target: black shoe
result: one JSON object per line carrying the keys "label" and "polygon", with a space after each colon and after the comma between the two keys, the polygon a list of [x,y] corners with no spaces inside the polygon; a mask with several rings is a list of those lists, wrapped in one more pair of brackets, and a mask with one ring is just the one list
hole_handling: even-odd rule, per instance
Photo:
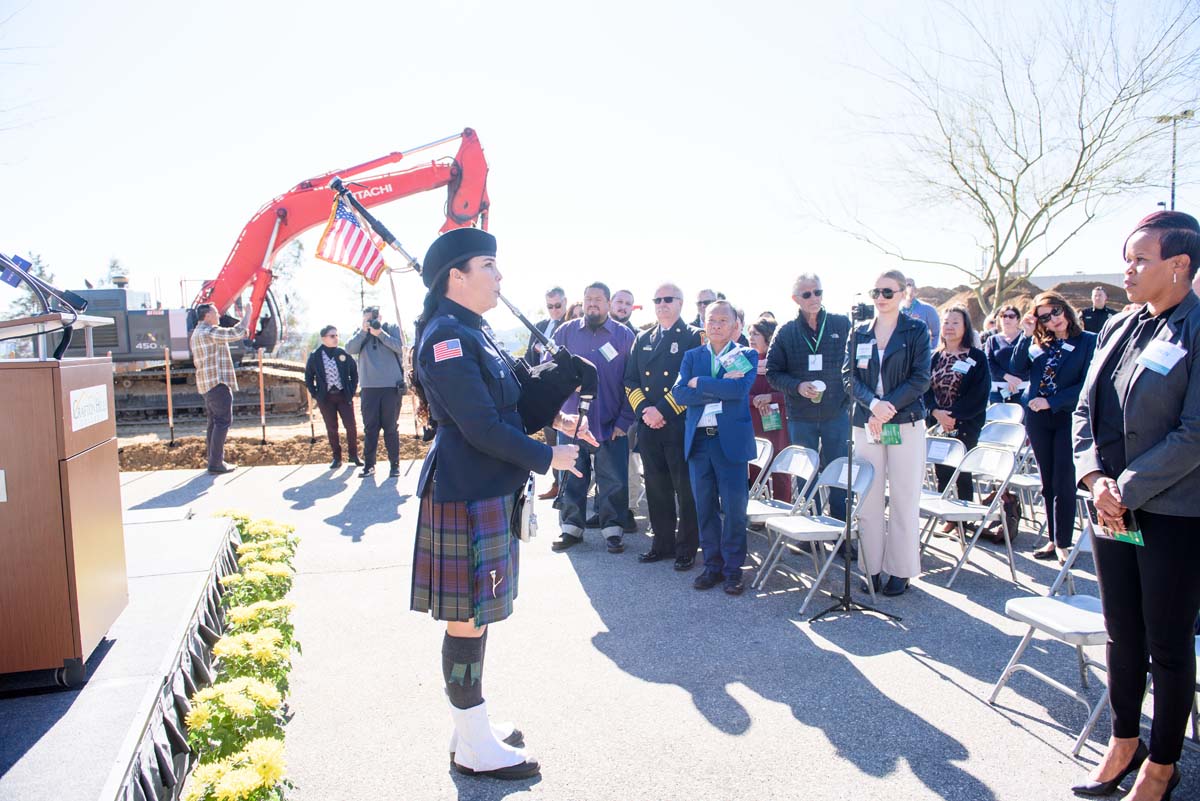
{"label": "black shoe", "polygon": [[375,469],[374,465],[368,465],[364,465],[362,469],[359,473],[359,477],[364,478],[370,477],[374,475]]}
{"label": "black shoe", "polygon": [[237,467],[237,465],[225,462],[222,462],[221,467],[209,467],[207,471],[209,474],[220,475],[233,472]]}
{"label": "black shoe", "polygon": [[723,581],[722,574],[705,571],[694,580],[693,587],[698,590],[706,590],[710,589]]}
{"label": "black shoe", "polygon": [[862,580],[862,588],[864,592],[874,591],[874,593],[880,593],[882,588],[881,578],[880,574],[873,574],[870,578],[870,586],[865,576]]}
{"label": "black shoe", "polygon": [[727,577],[724,581],[723,588],[724,592],[729,595],[741,595],[744,591],[744,583],[740,577]]}
{"label": "black shoe", "polygon": [[632,519],[626,523],[622,524],[622,530],[624,534],[633,534],[638,533],[639,529],[635,521]]}
{"label": "black shoe", "polygon": [[559,552],[564,551],[574,546],[579,544],[583,541],[582,537],[565,533],[561,533],[560,539],[551,544],[552,551]]}
{"label": "black shoe", "polygon": [[400,470],[398,464],[393,463],[390,468],[389,474],[389,478],[396,478],[400,477]]}
{"label": "black shoe", "polygon": [[674,564],[674,570],[682,572],[687,571],[692,569],[695,563],[695,556],[682,556],[676,558]]}
{"label": "black shoe", "polygon": [[1114,793],[1125,778],[1130,774],[1138,771],[1142,764],[1148,757],[1148,747],[1139,739],[1136,749],[1128,765],[1114,779],[1104,782],[1100,782],[1088,780],[1071,788],[1074,793],[1085,796],[1105,796]]}
{"label": "black shoe", "polygon": [[1054,543],[1050,543],[1050,544],[1034,551],[1032,555],[1034,559],[1047,561],[1057,558],[1056,548]]}
{"label": "black shoe", "polygon": [[660,561],[666,558],[666,555],[651,551],[637,555],[637,561],[640,563],[652,563]]}
{"label": "black shoe", "polygon": [[882,589],[882,595],[891,597],[898,596],[906,592],[909,586],[909,579],[891,576]]}
{"label": "black shoe", "polygon": [[356,455],[349,460],[349,464],[362,467],[363,463],[360,458]]}
{"label": "black shoe", "polygon": [[607,549],[609,553],[618,554],[624,551],[625,547],[620,536],[613,535],[606,538]]}
{"label": "black shoe", "polygon": [[540,773],[540,765],[536,760],[530,759],[519,764],[489,771],[477,771],[464,767],[452,762],[452,768],[462,774],[472,776],[480,776],[503,780],[517,780],[531,777]]}
{"label": "black shoe", "polygon": [[334,459],[329,466],[329,470],[333,471],[337,470],[341,467],[343,463],[340,459]]}

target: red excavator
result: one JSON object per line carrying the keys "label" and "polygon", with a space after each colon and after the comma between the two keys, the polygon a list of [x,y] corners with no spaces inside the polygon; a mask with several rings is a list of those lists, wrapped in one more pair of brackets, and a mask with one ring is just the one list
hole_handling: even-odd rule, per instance
{"label": "red excavator", "polygon": [[[88,314],[113,317],[114,325],[94,329],[94,347],[97,352],[110,351],[114,362],[115,402],[118,420],[126,423],[166,415],[167,401],[164,350],[169,347],[172,361],[182,363],[171,371],[175,414],[204,416],[204,401],[196,390],[188,339],[196,323],[195,307],[203,302],[215,304],[225,326],[238,322],[248,302],[250,339],[233,348],[235,362],[261,348],[272,355],[283,335],[281,311],[271,291],[273,261],[282,249],[304,232],[327,221],[336,195],[329,185],[332,178],[340,177],[365,208],[445,186],[449,189],[442,231],[479,224],[485,228],[489,203],[486,188],[487,164],[476,132],[468,127],[461,133],[402,152],[395,152],[346,169],[329,171],[306,180],[264,205],[244,227],[219,274],[205,283],[189,309],[149,309],[149,295],[126,288],[77,290],[89,303]],[[306,407],[302,364],[273,359],[264,361],[265,394],[268,411],[274,414],[303,412]],[[435,160],[411,169],[368,175],[384,167],[456,140],[461,140],[455,157]],[[240,391],[234,397],[235,412],[258,412],[257,365],[239,370]],[[82,343],[67,350],[67,355],[83,355]]]}

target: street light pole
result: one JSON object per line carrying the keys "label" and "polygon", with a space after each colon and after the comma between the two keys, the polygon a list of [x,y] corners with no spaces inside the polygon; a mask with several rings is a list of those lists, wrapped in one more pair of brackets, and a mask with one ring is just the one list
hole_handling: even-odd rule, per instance
{"label": "street light pole", "polygon": [[1194,111],[1189,109],[1174,115],[1164,115],[1156,117],[1155,121],[1161,124],[1170,123],[1172,127],[1172,155],[1171,176],[1170,209],[1175,211],[1176,189],[1177,123],[1181,120],[1189,120],[1194,118]]}

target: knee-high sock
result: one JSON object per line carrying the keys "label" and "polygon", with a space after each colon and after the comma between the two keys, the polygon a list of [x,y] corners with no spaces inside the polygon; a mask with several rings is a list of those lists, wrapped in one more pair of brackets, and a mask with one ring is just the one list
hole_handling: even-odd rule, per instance
{"label": "knee-high sock", "polygon": [[473,638],[453,637],[447,633],[444,637],[442,652],[443,672],[447,695],[453,706],[462,709],[469,709],[482,703],[482,675],[484,644],[483,637]]}

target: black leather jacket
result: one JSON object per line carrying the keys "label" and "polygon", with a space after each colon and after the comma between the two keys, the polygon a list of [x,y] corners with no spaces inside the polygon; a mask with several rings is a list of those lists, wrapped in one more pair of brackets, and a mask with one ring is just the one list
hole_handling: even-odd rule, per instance
{"label": "black leather jacket", "polygon": [[[930,385],[931,367],[931,354],[928,328],[924,322],[901,314],[881,360],[873,331],[874,321],[865,321],[854,327],[851,333],[843,369],[843,378],[854,400],[852,422],[854,426],[865,426],[870,416],[870,403],[877,398],[891,403],[898,412],[889,422],[904,423],[923,421],[926,415],[923,398]],[[883,396],[875,394],[882,360]],[[864,348],[863,358],[858,357],[860,345],[869,346],[869,356]]]}

